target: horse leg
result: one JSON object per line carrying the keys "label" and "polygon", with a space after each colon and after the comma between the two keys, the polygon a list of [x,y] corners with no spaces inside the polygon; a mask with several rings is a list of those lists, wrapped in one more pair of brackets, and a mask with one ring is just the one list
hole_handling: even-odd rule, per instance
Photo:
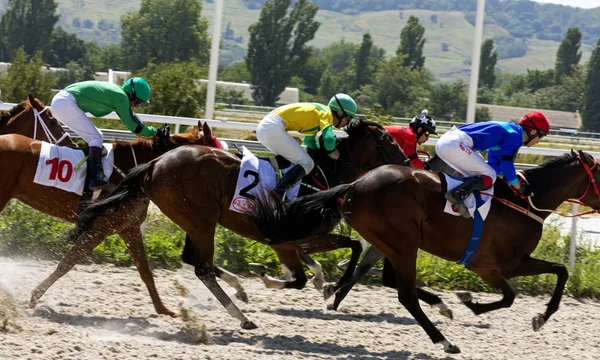
{"label": "horse leg", "polygon": [[530,276],[548,273],[552,273],[557,275],[557,283],[550,301],[544,314],[539,314],[533,318],[532,323],[534,331],[538,331],[545,324],[552,314],[557,311],[564,291],[565,285],[568,279],[569,275],[566,267],[562,264],[550,262],[534,258],[527,256],[516,269],[506,272],[505,275],[508,279],[520,276]]}
{"label": "horse leg", "polygon": [[237,290],[235,294],[236,298],[248,304],[248,297],[243,287],[242,287],[238,277],[234,274],[222,268],[216,266],[214,267],[215,275],[224,281],[230,286]]}
{"label": "horse leg", "polygon": [[195,274],[205,285],[232,317],[241,321],[240,326],[244,329],[257,329],[256,325],[246,317],[234,303],[220,286],[216,280],[215,267],[213,264],[214,246],[214,234],[216,224],[205,224],[205,226],[198,226],[194,233],[188,233],[194,245],[194,252]]}
{"label": "horse leg", "polygon": [[50,287],[58,280],[68,272],[82,259],[89,255],[95,247],[99,245],[105,237],[110,234],[104,233],[94,233],[88,234],[84,233],[76,238],[72,247],[66,255],[60,262],[54,272],[35,288],[32,293],[29,305],[33,309],[39,300]]}
{"label": "horse leg", "polygon": [[284,288],[303,289],[306,284],[307,280],[298,251],[294,248],[290,248],[290,244],[283,244],[281,245],[273,245],[272,247],[279,258],[281,263],[291,271],[293,275],[293,280],[284,280],[276,279],[266,274],[267,267],[261,264],[251,263],[248,265],[252,271],[261,279],[267,288],[281,289]]}
{"label": "horse leg", "polygon": [[119,234],[124,241],[128,249],[133,261],[136,266],[139,273],[148,290],[156,312],[160,314],[168,315],[172,317],[177,317],[176,313],[165,307],[161,300],[157,291],[144,246],[143,238],[139,225],[134,225],[119,231]]}
{"label": "horse leg", "polygon": [[296,243],[302,250],[306,254],[310,254],[320,252],[325,252],[343,248],[351,248],[351,258],[344,273],[335,285],[327,285],[323,290],[325,299],[329,298],[332,295],[342,286],[350,281],[363,249],[361,242],[346,236],[335,234],[328,234],[324,236],[319,236],[316,240],[312,238],[305,242],[301,241]]}
{"label": "horse leg", "polygon": [[346,296],[355,284],[366,275],[371,268],[375,265],[375,263],[384,257],[375,247],[371,246],[365,253],[360,263],[354,272],[352,277],[349,282],[340,287],[336,293],[335,299],[332,307],[336,312],[341,302]]}
{"label": "horse leg", "polygon": [[495,288],[499,288],[502,292],[503,296],[501,300],[489,303],[480,303],[474,302],[471,293],[467,291],[458,291],[456,294],[465,306],[472,310],[477,315],[503,308],[508,308],[513,304],[515,297],[515,293],[501,273],[497,269],[487,270],[481,270],[473,269],[482,279]]}
{"label": "horse leg", "polygon": [[445,338],[442,334],[429,319],[420,307],[416,284],[416,263],[417,251],[415,250],[413,254],[392,254],[392,256],[388,256],[395,269],[398,287],[398,298],[400,302],[411,314],[429,336],[434,344],[442,343],[444,347],[445,352],[455,354],[460,353],[460,349]]}
{"label": "horse leg", "polygon": [[322,271],[322,266],[319,262],[315,260],[310,256],[303,253],[300,253],[299,255],[301,259],[309,268],[314,275],[312,282],[316,289],[320,291],[323,290],[323,286],[325,281],[323,272]]}

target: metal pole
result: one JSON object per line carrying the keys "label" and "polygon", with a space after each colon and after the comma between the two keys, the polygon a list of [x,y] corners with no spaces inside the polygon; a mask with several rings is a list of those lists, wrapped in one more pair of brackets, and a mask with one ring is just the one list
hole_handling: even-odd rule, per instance
{"label": "metal pole", "polygon": [[481,49],[483,33],[483,25],[485,4],[485,0],[478,0],[473,44],[472,55],[472,60],[470,80],[468,98],[466,123],[473,123],[475,120],[475,116],[477,96]]}
{"label": "metal pole", "polygon": [[[572,221],[571,231],[570,248],[570,260],[569,262],[571,271],[573,271],[575,266],[576,255],[575,255],[577,244],[577,224],[578,218],[573,216]],[[572,214],[575,215],[579,212],[579,204],[573,202],[572,209]]]}
{"label": "metal pole", "polygon": [[221,22],[223,7],[223,0],[214,0],[215,7],[215,11],[213,23],[213,32],[211,42],[211,51],[209,67],[209,79],[207,92],[205,116],[206,119],[213,119],[214,108],[216,89],[216,82],[218,66],[219,49],[220,45]]}

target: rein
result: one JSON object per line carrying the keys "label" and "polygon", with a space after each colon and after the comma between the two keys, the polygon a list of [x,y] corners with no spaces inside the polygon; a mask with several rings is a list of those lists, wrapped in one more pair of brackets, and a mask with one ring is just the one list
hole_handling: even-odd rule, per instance
{"label": "rein", "polygon": [[[524,214],[543,224],[544,220],[539,216],[531,212],[530,208],[540,212],[554,213],[562,217],[571,218],[579,217],[590,214],[600,213],[600,210],[592,210],[576,214],[564,214],[555,210],[547,209],[540,209],[533,204],[532,196],[527,196],[528,208],[526,209],[507,200],[488,193],[481,192],[482,194],[490,196],[503,204]],[[595,195],[600,201],[600,191],[592,172],[598,165],[597,160],[590,168],[585,162],[579,154],[577,159],[581,162],[588,177],[588,183],[584,192],[579,198],[566,200],[566,202],[582,205],[586,206],[581,200],[586,196],[589,191],[591,185]],[[525,182],[529,183],[522,172],[517,173]],[[511,187],[510,187],[512,191],[523,199],[526,198]]]}
{"label": "rein", "polygon": [[41,126],[49,142],[53,144],[58,144],[71,135],[66,132],[57,140],[51,132],[47,125],[44,121],[40,115],[50,108],[46,106],[42,111],[38,111],[37,109],[33,108],[35,122],[33,139],[37,139],[37,132],[38,124]]}

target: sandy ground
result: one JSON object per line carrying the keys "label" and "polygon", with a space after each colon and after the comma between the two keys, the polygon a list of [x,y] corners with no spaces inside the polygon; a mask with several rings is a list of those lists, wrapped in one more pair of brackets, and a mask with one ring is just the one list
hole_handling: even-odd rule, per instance
{"label": "sandy ground", "polygon": [[[155,272],[158,287],[164,301],[172,309],[181,311],[180,302],[191,320],[155,315],[144,285],[134,268],[119,268],[108,265],[79,265],[51,289],[34,311],[27,306],[31,290],[56,267],[54,262],[17,261],[0,257],[0,358],[5,359],[596,359],[600,358],[600,302],[565,298],[559,310],[540,332],[532,332],[531,319],[544,308],[550,296],[534,297],[519,296],[512,307],[477,317],[464,307],[451,292],[437,291],[454,312],[454,320],[447,319],[422,303],[426,313],[447,338],[460,346],[463,354],[447,356],[440,345],[433,345],[420,327],[398,302],[392,290],[376,286],[358,286],[343,303],[340,313],[326,310],[326,303],[312,286],[303,290],[267,290],[254,278],[242,278],[250,299],[250,304],[236,303],[260,328],[255,330],[240,330],[238,321],[230,318],[225,311],[188,267],[176,272],[161,270]],[[499,295],[475,294],[477,299],[495,300]],[[180,296],[177,284],[181,284],[190,293],[185,297]]]}

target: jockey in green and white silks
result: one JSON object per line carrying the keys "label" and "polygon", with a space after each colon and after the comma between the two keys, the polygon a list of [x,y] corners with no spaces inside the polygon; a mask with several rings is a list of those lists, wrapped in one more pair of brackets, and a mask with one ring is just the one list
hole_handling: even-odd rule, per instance
{"label": "jockey in green and white silks", "polygon": [[149,103],[150,93],[150,85],[142,78],[136,77],[127,80],[122,87],[111,83],[99,81],[87,81],[75,83],[68,86],[55,95],[51,103],[51,110],[53,115],[81,137],[89,145],[88,165],[90,177],[90,188],[94,190],[103,188],[109,183],[103,173],[101,161],[103,135],[95,126],[85,113],[89,112],[96,117],[102,117],[114,111],[129,130],[139,135],[147,137],[157,135],[157,128],[145,125],[140,121],[132,110],[136,106],[142,103]]}

